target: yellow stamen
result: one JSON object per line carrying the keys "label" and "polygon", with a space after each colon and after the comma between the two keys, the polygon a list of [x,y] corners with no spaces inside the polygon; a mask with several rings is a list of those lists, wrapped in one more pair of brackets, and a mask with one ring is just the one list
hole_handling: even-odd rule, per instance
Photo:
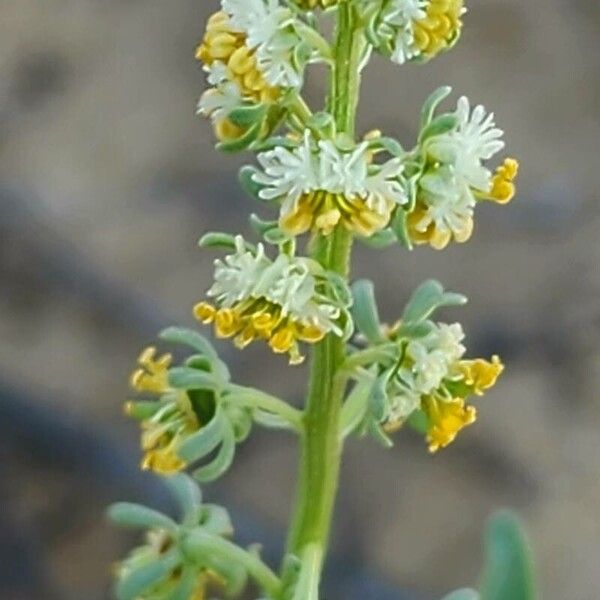
{"label": "yellow stamen", "polygon": [[506,158],[501,166],[498,167],[492,181],[491,190],[489,195],[489,199],[500,204],[505,204],[509,202],[514,198],[516,191],[515,180],[518,174],[519,164],[517,160],[512,158]]}
{"label": "yellow stamen", "polygon": [[429,423],[426,439],[429,445],[429,452],[434,453],[450,444],[461,430],[467,426],[473,424],[476,420],[476,409],[471,406],[466,406],[464,399],[459,398],[451,401],[446,401],[429,397],[423,399],[423,409],[428,417]]}
{"label": "yellow stamen", "polygon": [[438,229],[433,221],[429,222],[424,227],[423,223],[427,210],[422,206],[418,205],[407,217],[407,228],[411,241],[417,245],[428,244],[433,248],[437,250],[443,250],[453,240],[459,243],[463,243],[469,240],[473,232],[474,223],[472,217],[465,220],[461,229],[456,231],[444,230]]}
{"label": "yellow stamen", "polygon": [[390,219],[395,203],[391,200],[387,201],[382,213],[376,212],[368,207],[366,200],[357,196],[349,198],[342,194],[333,193],[322,190],[317,190],[305,194],[298,200],[292,210],[281,215],[280,220],[280,226],[282,230],[291,235],[299,235],[311,230],[328,235],[340,224],[357,234],[365,237],[369,237],[386,226]]}
{"label": "yellow stamen", "polygon": [[426,16],[422,19],[414,22],[414,33],[416,45],[426,57],[431,58],[452,45],[459,34],[462,27],[461,17],[464,11],[464,0],[430,0],[426,10]]}
{"label": "yellow stamen", "polygon": [[287,325],[275,333],[269,340],[269,345],[275,353],[285,353],[289,352],[295,343],[294,327]]}
{"label": "yellow stamen", "polygon": [[237,334],[240,330],[242,325],[239,320],[234,310],[230,308],[223,308],[218,310],[215,319],[215,329],[217,337],[223,338],[227,338]]}
{"label": "yellow stamen", "polygon": [[193,311],[195,318],[204,324],[212,323],[215,319],[217,313],[217,309],[212,305],[206,302],[201,302],[196,304]]}
{"label": "yellow stamen", "polygon": [[464,383],[473,387],[473,392],[478,395],[482,395],[488,390],[495,385],[498,378],[504,370],[504,366],[499,357],[494,355],[491,362],[481,359],[461,361],[459,366],[464,378]]}
{"label": "yellow stamen", "polygon": [[168,370],[173,358],[170,354],[165,354],[155,360],[156,348],[152,347],[147,347],[141,354],[138,359],[138,364],[141,366],[133,372],[130,378],[130,386],[139,392],[147,392],[161,394],[167,391],[168,387]]}

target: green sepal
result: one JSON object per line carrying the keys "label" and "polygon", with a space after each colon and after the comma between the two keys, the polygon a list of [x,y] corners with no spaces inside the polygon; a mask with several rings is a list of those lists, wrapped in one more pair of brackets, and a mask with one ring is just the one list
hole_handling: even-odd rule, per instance
{"label": "green sepal", "polygon": [[392,156],[397,157],[405,156],[406,152],[400,143],[396,139],[386,136],[384,136],[370,141],[368,147],[372,150],[377,150],[381,149],[385,151]]}
{"label": "green sepal", "polygon": [[401,323],[399,327],[394,331],[393,338],[396,339],[418,339],[423,338],[430,334],[435,328],[434,322],[429,321],[424,321],[416,323]]}
{"label": "green sepal", "polygon": [[190,600],[191,597],[198,582],[198,572],[196,568],[192,567],[188,567],[183,570],[180,581],[173,591],[169,595],[166,600]]}
{"label": "green sepal", "polygon": [[213,504],[205,504],[202,508],[202,512],[199,524],[204,530],[215,535],[228,537],[233,535],[234,529],[228,511],[223,507]]}
{"label": "green sepal", "polygon": [[455,130],[458,124],[458,118],[455,114],[444,114],[437,117],[421,130],[419,137],[419,143],[423,143],[430,138],[442,135],[451,131]]}
{"label": "green sepal", "polygon": [[442,307],[463,305],[467,302],[467,298],[460,294],[445,292],[443,286],[438,282],[434,280],[428,280],[419,286],[414,292],[405,309],[402,317],[402,321],[408,323],[417,323],[425,320],[436,310]]}
{"label": "green sepal", "polygon": [[368,280],[358,280],[352,286],[352,293],[354,301],[351,311],[355,325],[362,334],[372,343],[380,343],[383,339],[380,320],[374,292],[374,286],[372,282]]}
{"label": "green sepal", "polygon": [[216,146],[217,150],[227,153],[236,153],[247,149],[259,138],[263,123],[259,122],[250,127],[238,138],[234,140],[223,142],[219,142]]}
{"label": "green sepal", "polygon": [[395,211],[394,215],[390,224],[390,227],[399,243],[410,251],[414,248],[408,232],[407,223],[407,212],[400,207],[398,207]]}
{"label": "green sepal", "polygon": [[200,488],[189,476],[180,473],[163,479],[169,490],[174,497],[180,509],[184,525],[195,525],[198,517],[198,512],[202,506],[202,493]]}
{"label": "green sepal", "polygon": [[217,407],[216,413],[210,422],[204,426],[196,433],[190,436],[182,442],[177,450],[177,454],[180,458],[188,463],[196,461],[211,453],[222,441],[224,426],[224,421],[221,408]]}
{"label": "green sepal", "polygon": [[221,445],[216,457],[208,464],[194,471],[193,476],[196,480],[204,483],[216,480],[228,470],[232,463],[235,455],[235,448],[236,442],[234,432],[232,426],[227,420],[223,420],[221,427]]}
{"label": "green sepal", "polygon": [[268,110],[268,106],[262,103],[258,104],[248,105],[232,110],[228,115],[228,119],[237,126],[243,128],[249,127],[255,124],[262,122]]}
{"label": "green sepal", "polygon": [[394,444],[392,440],[385,432],[379,423],[377,423],[373,420],[370,420],[367,427],[369,432],[376,441],[381,444],[384,448],[388,449],[392,448]]}
{"label": "green sepal", "polygon": [[257,167],[246,165],[239,170],[238,179],[243,190],[252,198],[263,203],[266,201],[260,197],[260,191],[264,188],[260,184],[256,183],[253,178],[258,172]]}
{"label": "green sepal", "polygon": [[393,372],[393,369],[388,369],[376,378],[371,388],[368,401],[370,414],[376,421],[378,423],[385,421],[388,413],[388,404],[389,400],[387,390],[390,378]]}
{"label": "green sepal", "polygon": [[317,136],[323,139],[331,139],[335,138],[337,131],[335,121],[333,117],[330,113],[323,111],[315,113],[311,116],[307,123],[307,127],[312,131],[317,134]]}
{"label": "green sepal", "polygon": [[129,400],[126,405],[126,414],[136,420],[143,421],[152,417],[161,407],[160,403],[155,401],[149,401]]}
{"label": "green sepal", "polygon": [[185,328],[175,327],[170,327],[160,332],[159,338],[169,343],[185,345],[194,349],[202,354],[214,359],[218,358],[218,354],[213,346],[204,336],[193,330]]}
{"label": "green sepal", "polygon": [[406,421],[406,425],[419,434],[424,435],[427,433],[429,426],[429,420],[425,412],[420,409],[416,409],[418,410],[413,411]]}
{"label": "green sepal", "polygon": [[151,563],[132,570],[117,583],[115,592],[118,600],[137,600],[144,591],[166,580],[171,574],[174,568],[176,568],[180,562],[180,558],[179,554],[176,550],[172,550],[163,557],[156,560]]}
{"label": "green sepal", "polygon": [[366,23],[365,32],[367,39],[375,48],[379,49],[381,43],[381,39],[378,33],[377,28],[379,17],[379,8],[376,3],[372,3],[370,7],[363,14],[363,21]]}
{"label": "green sepal", "polygon": [[536,594],[533,571],[533,561],[529,544],[521,524],[517,517],[509,511],[502,511],[492,517],[487,528],[485,547],[485,564],[481,589],[482,600],[535,600]]}
{"label": "green sepal", "polygon": [[160,528],[174,531],[177,527],[175,522],[165,515],[157,511],[135,503],[120,502],[110,506],[107,512],[107,517],[116,525],[123,528],[146,529]]}
{"label": "green sepal", "polygon": [[425,101],[421,111],[421,129],[423,129],[429,125],[433,119],[436,110],[439,104],[452,92],[452,88],[449,86],[441,86],[434,91]]}
{"label": "green sepal", "polygon": [[387,247],[391,245],[397,241],[397,236],[389,227],[375,233],[369,237],[359,237],[358,239],[364,244],[372,248],[379,249]]}
{"label": "green sepal", "polygon": [[[451,593],[443,598],[443,600],[480,600],[480,595],[475,590],[466,588]],[[509,600],[507,597],[505,600]]]}
{"label": "green sepal", "polygon": [[169,370],[169,384],[176,389],[189,390],[215,390],[220,388],[222,383],[214,375],[195,368],[183,367],[176,367]]}

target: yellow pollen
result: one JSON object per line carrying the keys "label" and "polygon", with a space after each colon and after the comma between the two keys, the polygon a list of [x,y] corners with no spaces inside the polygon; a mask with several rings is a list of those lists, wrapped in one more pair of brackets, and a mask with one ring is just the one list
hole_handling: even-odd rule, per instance
{"label": "yellow pollen", "polygon": [[519,164],[517,160],[512,158],[506,158],[501,166],[498,167],[492,181],[491,190],[489,195],[489,199],[500,204],[505,204],[509,202],[514,198],[516,191],[515,180],[518,174]]}
{"label": "yellow pollen", "polygon": [[455,399],[451,401],[445,401],[426,396],[423,401],[423,409],[428,418],[429,423],[426,440],[429,445],[429,452],[434,453],[450,444],[461,430],[467,426],[473,424],[476,420],[476,409],[471,406],[466,406],[463,398]]}
{"label": "yellow pollen", "polygon": [[414,33],[416,45],[426,57],[431,58],[452,45],[459,34],[462,27],[461,17],[464,11],[464,0],[430,0],[426,10],[426,16],[422,19],[414,22]]}

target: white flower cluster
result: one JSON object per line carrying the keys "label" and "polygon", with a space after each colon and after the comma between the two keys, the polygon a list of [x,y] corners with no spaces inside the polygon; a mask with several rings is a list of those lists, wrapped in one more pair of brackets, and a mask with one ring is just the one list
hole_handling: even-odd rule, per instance
{"label": "white flower cluster", "polygon": [[483,105],[478,105],[471,111],[469,100],[465,97],[460,97],[455,113],[458,120],[457,127],[450,132],[429,138],[425,143],[423,149],[427,160],[434,165],[419,179],[420,197],[425,203],[427,208],[426,215],[417,227],[424,230],[433,222],[438,232],[447,232],[454,235],[458,241],[464,241],[470,234],[472,226],[473,209],[476,203],[476,192],[485,194],[490,191],[492,183],[492,172],[482,164],[504,148],[503,131],[495,126],[493,113],[487,114]]}
{"label": "white flower cluster", "polygon": [[408,417],[412,412],[420,407],[422,396],[431,394],[437,391],[444,380],[455,375],[455,366],[465,353],[466,349],[462,343],[464,335],[461,325],[457,323],[451,325],[445,324],[436,324],[434,330],[424,338],[410,341],[407,346],[404,362],[390,383],[390,391],[391,421],[400,421]]}
{"label": "white flower cluster", "polygon": [[322,331],[342,336],[343,332],[336,322],[340,317],[342,312],[340,307],[334,304],[335,300],[319,292],[317,284],[319,278],[324,276],[317,271],[321,268],[310,259],[295,257],[279,254],[275,261],[271,261],[266,255],[262,244],[258,244],[256,252],[249,250],[241,236],[236,236],[236,252],[215,263],[214,283],[207,295],[216,299],[221,307],[232,307],[239,303],[249,299],[264,299],[280,307],[282,316],[290,316],[293,320],[316,326]]}
{"label": "white flower cluster", "polygon": [[255,49],[258,66],[269,85],[283,87],[299,87],[302,82],[302,76],[293,64],[291,59],[293,50],[302,41],[294,29],[295,18],[293,12],[288,8],[281,5],[278,0],[222,0],[222,8],[230,17],[232,27],[244,33],[247,37],[246,43],[249,48]]}
{"label": "white flower cluster", "polygon": [[428,0],[390,0],[382,12],[380,28],[382,32],[392,36],[392,50],[391,60],[399,64],[403,64],[419,55],[421,51],[415,43],[414,22],[426,17],[425,8]]}
{"label": "white flower cluster", "polygon": [[382,165],[371,165],[366,142],[360,144],[352,151],[341,151],[331,140],[320,140],[316,144],[307,131],[302,144],[291,150],[281,146],[257,156],[263,171],[254,174],[253,180],[263,187],[258,195],[265,200],[283,199],[282,214],[291,212],[302,195],[315,191],[325,191],[337,194],[342,194],[347,198],[360,198],[364,200],[367,207],[378,214],[384,214],[390,200],[401,206],[409,201],[401,176],[404,168],[400,158],[391,159]]}

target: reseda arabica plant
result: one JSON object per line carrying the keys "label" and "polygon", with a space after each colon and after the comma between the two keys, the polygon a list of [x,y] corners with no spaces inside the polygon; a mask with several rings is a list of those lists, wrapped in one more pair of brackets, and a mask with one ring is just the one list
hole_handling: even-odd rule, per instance
{"label": "reseda arabica plant", "polygon": [[[318,600],[344,441],[350,435],[371,435],[388,447],[397,431],[408,426],[422,433],[432,454],[448,445],[477,418],[472,401],[493,387],[504,366],[496,355],[489,360],[465,358],[464,334],[460,324],[434,321],[437,309],[465,304],[465,298],[430,280],[418,287],[395,323],[385,324],[379,320],[373,285],[365,280],[351,282],[350,251],[355,240],[377,248],[397,243],[409,250],[422,243],[441,250],[452,242],[465,243],[472,235],[475,209],[481,202],[507,203],[514,197],[518,163],[505,157],[493,173],[487,164],[505,146],[492,114],[461,96],[453,111],[439,110],[451,89],[438,88],[423,104],[416,143],[410,148],[376,130],[359,136],[354,129],[361,73],[375,51],[398,63],[425,63],[453,46],[461,35],[463,0],[221,0],[221,9],[211,17],[197,52],[210,86],[201,97],[197,111],[212,120],[218,149],[224,152],[254,151],[257,160],[240,171],[242,188],[274,214],[271,220],[249,217],[258,241],[249,241],[238,235],[207,233],[200,246],[226,252],[215,264],[214,280],[194,308],[195,319],[241,349],[254,342],[266,343],[275,354],[287,355],[290,365],[299,365],[311,351],[307,401],[301,410],[270,394],[233,382],[228,369],[208,340],[196,331],[172,328],[160,335],[165,343],[187,346],[191,355],[178,364],[152,347],[144,350],[130,382],[140,396],[126,404],[126,412],[141,423],[142,467],[164,475],[184,510],[181,524],[145,507],[120,503],[110,510],[117,524],[149,529],[147,543],[133,552],[117,570],[116,596],[121,600],[200,600],[211,594],[239,595],[250,581],[264,600]],[[242,549],[231,540],[233,530],[225,509],[203,504],[194,480],[207,483],[223,476],[233,461],[237,445],[245,440],[255,425],[285,429],[298,436],[301,452],[296,505],[284,556],[276,573],[261,560],[258,548]],[[301,96],[308,66],[322,62],[331,71],[329,91],[324,108],[314,111]],[[329,11],[337,22],[332,42],[323,32],[322,14]]]}

